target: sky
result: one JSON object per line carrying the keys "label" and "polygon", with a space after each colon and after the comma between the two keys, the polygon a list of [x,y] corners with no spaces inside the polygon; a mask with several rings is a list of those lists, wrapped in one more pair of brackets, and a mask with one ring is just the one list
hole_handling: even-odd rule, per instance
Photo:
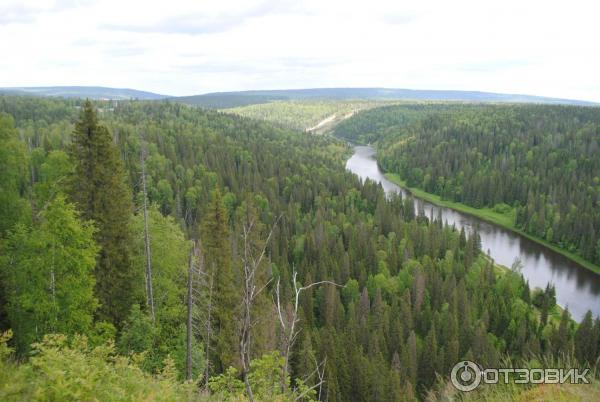
{"label": "sky", "polygon": [[0,0],[0,86],[37,86],[86,85],[132,88],[170,95],[189,95],[220,91],[329,87],[382,87],[395,88],[473,90],[549,96],[600,102],[600,5],[597,1],[478,0],[390,0],[220,0],[168,1],[108,0]]}

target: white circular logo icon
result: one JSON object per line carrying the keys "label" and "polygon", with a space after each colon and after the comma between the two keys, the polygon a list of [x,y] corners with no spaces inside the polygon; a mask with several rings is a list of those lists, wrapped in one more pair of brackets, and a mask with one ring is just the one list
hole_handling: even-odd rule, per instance
{"label": "white circular logo icon", "polygon": [[473,390],[478,387],[481,382],[482,376],[482,371],[476,363],[469,361],[461,361],[454,366],[451,372],[451,381],[455,388],[461,391],[468,392]]}

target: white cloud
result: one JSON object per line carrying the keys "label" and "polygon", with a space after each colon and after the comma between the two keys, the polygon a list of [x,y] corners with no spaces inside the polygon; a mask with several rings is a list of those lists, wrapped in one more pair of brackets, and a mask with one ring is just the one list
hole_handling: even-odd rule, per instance
{"label": "white cloud", "polygon": [[0,86],[67,85],[99,85],[135,88],[177,95],[229,90],[349,86],[376,86],[427,89],[460,89],[532,94],[600,101],[597,73],[600,69],[600,25],[596,21],[600,8],[592,1],[467,1],[331,0],[283,1],[269,0],[189,1],[171,0],[167,2],[110,0],[106,1],[0,1]]}

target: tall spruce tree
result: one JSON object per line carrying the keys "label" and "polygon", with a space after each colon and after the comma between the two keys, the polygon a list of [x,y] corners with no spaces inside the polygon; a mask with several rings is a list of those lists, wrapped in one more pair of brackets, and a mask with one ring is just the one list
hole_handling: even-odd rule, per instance
{"label": "tall spruce tree", "polygon": [[206,269],[212,273],[214,280],[214,304],[215,302],[213,327],[215,331],[215,344],[213,348],[215,354],[212,358],[212,362],[216,371],[221,372],[231,365],[238,366],[238,361],[239,350],[237,325],[240,299],[236,288],[231,255],[230,235],[228,217],[220,191],[218,189],[213,192],[202,227],[202,239],[205,250],[205,259]]}
{"label": "tall spruce tree", "polygon": [[586,362],[593,364],[597,354],[598,340],[597,335],[594,331],[594,324],[591,311],[588,311],[575,333],[575,355],[579,362],[583,363]]}
{"label": "tall spruce tree", "polygon": [[116,326],[120,326],[128,314],[136,298],[139,277],[131,262],[131,251],[132,235],[130,229],[130,221],[132,213],[132,199],[131,192],[127,184],[123,165],[119,153],[107,128],[99,124],[97,114],[91,102],[86,100],[72,136],[72,143],[69,150],[75,169],[70,181],[70,196],[80,209],[83,219],[94,221],[98,230],[94,237],[100,248],[95,270],[96,282],[95,291],[101,305],[98,311],[98,319],[112,321]]}

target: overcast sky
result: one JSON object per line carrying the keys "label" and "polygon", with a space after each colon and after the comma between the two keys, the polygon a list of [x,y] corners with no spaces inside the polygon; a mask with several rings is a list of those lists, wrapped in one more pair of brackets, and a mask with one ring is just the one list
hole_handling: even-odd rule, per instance
{"label": "overcast sky", "polygon": [[383,87],[425,89],[455,89],[518,93],[600,101],[600,7],[596,1],[563,0],[559,1],[504,0],[500,1],[355,0],[231,0],[155,1],[107,0],[60,0],[54,1],[0,0],[0,86],[92,85],[133,88],[171,95],[187,95],[218,91],[320,87]]}

